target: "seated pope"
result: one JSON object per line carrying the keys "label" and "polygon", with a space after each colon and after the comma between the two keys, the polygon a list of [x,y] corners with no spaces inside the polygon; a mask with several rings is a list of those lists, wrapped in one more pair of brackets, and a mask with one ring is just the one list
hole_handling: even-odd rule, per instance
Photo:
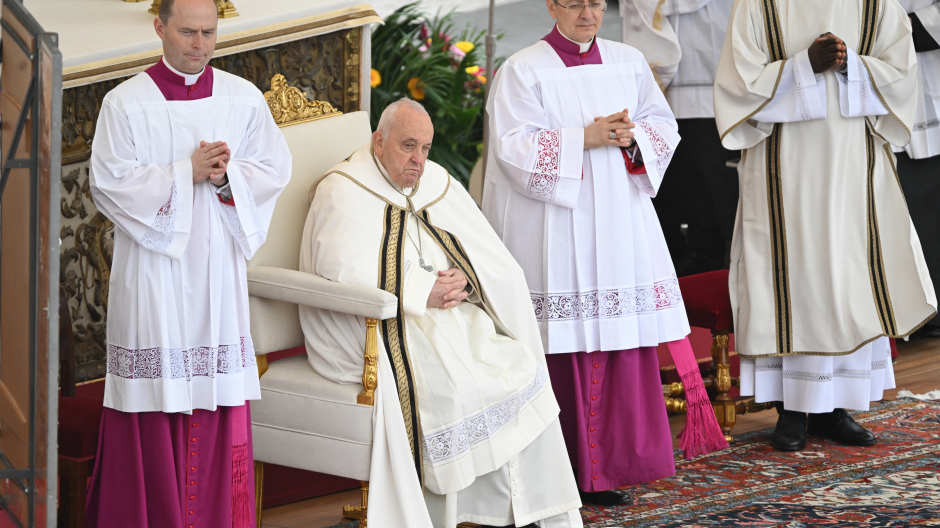
{"label": "seated pope", "polygon": [[[374,441],[370,472],[369,527],[452,528],[463,521],[492,526],[581,527],[580,503],[558,419],[559,409],[549,382],[540,336],[523,273],[463,187],[440,166],[427,160],[434,133],[430,117],[420,104],[405,98],[387,107],[371,140],[334,168],[311,190],[311,204],[303,235],[299,270],[340,282],[376,286],[399,297],[398,316],[379,323],[380,346],[374,419]],[[337,383],[360,383],[366,330],[363,318],[314,308],[299,308],[310,365],[322,376]]]}

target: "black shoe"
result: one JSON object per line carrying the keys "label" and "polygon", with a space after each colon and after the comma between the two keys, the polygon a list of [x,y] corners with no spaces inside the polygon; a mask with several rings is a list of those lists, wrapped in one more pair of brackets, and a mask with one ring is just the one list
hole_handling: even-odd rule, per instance
{"label": "black shoe", "polygon": [[617,489],[604,491],[594,492],[587,492],[579,490],[579,492],[582,503],[600,506],[620,506],[632,503],[632,498],[626,490]]}
{"label": "black shoe", "polygon": [[923,338],[935,338],[940,337],[940,325],[929,324],[924,326],[913,334],[912,337]]}
{"label": "black shoe", "polygon": [[841,444],[851,446],[873,446],[876,442],[876,437],[871,431],[856,423],[852,417],[843,409],[836,409],[830,413],[810,414],[808,422],[808,434],[819,437],[830,439]]}
{"label": "black shoe", "polygon": [[804,449],[806,444],[807,417],[805,413],[784,410],[781,402],[776,402],[776,406],[778,411],[778,420],[771,438],[771,443],[777,450],[784,451],[798,451]]}

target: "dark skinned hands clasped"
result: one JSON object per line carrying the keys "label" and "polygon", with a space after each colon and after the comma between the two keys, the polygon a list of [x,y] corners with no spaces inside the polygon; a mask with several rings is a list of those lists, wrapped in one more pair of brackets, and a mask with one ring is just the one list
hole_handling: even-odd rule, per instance
{"label": "dark skinned hands clasped", "polygon": [[808,52],[809,59],[814,73],[823,73],[831,70],[836,71],[840,71],[845,63],[847,58],[846,46],[843,40],[837,37],[830,32],[827,32],[816,38],[813,44],[809,47]]}

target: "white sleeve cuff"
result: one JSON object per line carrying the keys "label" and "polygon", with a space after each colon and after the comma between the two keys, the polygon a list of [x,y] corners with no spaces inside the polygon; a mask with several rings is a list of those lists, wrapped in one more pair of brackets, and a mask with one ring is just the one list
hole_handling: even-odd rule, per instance
{"label": "white sleeve cuff", "polygon": [[569,128],[560,130],[561,134],[559,168],[559,176],[563,179],[581,179],[582,175],[584,155],[584,129],[580,128]]}
{"label": "white sleeve cuff", "polygon": [[426,309],[429,296],[432,289],[437,279],[437,274],[433,272],[427,272],[416,264],[409,261],[404,261],[405,268],[402,292],[402,310],[405,315],[416,318],[420,318],[424,316]]}
{"label": "white sleeve cuff", "polygon": [[762,109],[751,118],[756,121],[766,123],[780,123],[805,121],[825,118],[827,114],[826,91],[826,80],[824,75],[814,73],[808,57],[808,50],[804,50],[798,53],[784,64],[779,84],[772,100]]}
{"label": "white sleeve cuff", "polygon": [[845,74],[839,73],[835,74],[839,80],[840,102],[841,115],[847,118],[868,116],[885,115],[889,113],[887,109],[881,102],[873,88],[870,77],[861,57],[852,48],[847,48],[847,66]]}

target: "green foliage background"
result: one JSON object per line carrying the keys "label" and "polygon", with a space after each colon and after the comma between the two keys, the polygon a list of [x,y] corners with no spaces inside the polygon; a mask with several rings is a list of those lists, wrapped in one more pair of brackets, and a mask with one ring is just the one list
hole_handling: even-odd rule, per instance
{"label": "green foliage background", "polygon": [[[418,2],[400,7],[385,20],[385,24],[375,29],[372,38],[372,68],[379,72],[382,82],[371,91],[371,120],[374,131],[382,112],[390,103],[410,95],[409,81],[417,78],[426,96],[418,101],[425,106],[434,124],[435,132],[429,159],[441,165],[464,186],[468,184],[470,173],[482,150],[484,89],[477,77],[466,72],[467,67],[476,66],[485,67],[485,31],[468,27],[456,32],[450,13],[430,18],[421,11]],[[461,59],[452,49],[453,43],[467,41],[474,43],[474,48]],[[489,72],[482,72],[489,80]]]}

